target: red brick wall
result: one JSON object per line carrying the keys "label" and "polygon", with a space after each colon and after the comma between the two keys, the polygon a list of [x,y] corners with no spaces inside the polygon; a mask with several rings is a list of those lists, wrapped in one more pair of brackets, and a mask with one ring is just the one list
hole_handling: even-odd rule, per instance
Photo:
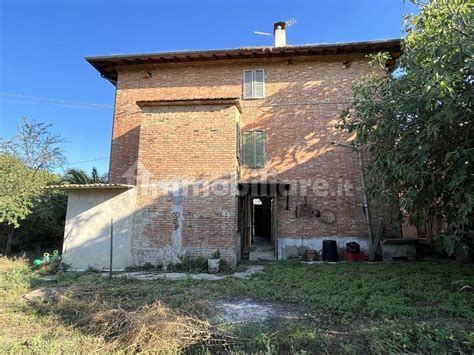
{"label": "red brick wall", "polygon": [[144,107],[141,119],[138,155],[138,180],[137,203],[139,209],[137,215],[138,226],[135,230],[132,247],[134,255],[138,255],[141,262],[178,261],[177,257],[186,254],[193,256],[209,256],[218,250],[231,264],[235,264],[236,253],[234,248],[236,243],[236,210],[235,197],[232,192],[205,195],[200,191],[202,183],[220,181],[226,186],[234,186],[237,180],[236,171],[236,138],[235,127],[239,109],[234,105],[195,105],[189,106],[155,107]]}
{"label": "red brick wall", "polygon": [[[262,180],[268,177],[292,182],[289,210],[285,209],[286,199],[279,199],[278,222],[279,237],[286,238],[336,236],[365,236],[367,232],[363,210],[357,154],[349,148],[331,145],[331,141],[347,142],[353,138],[334,127],[342,110],[349,104],[352,84],[370,69],[363,55],[339,55],[307,58],[295,58],[290,65],[286,59],[226,61],[201,64],[163,64],[150,67],[119,68],[110,170],[111,182],[135,182],[134,164],[139,160],[153,176],[160,178],[199,178],[214,179],[235,171],[235,141],[231,137],[232,126],[220,127],[222,121],[231,122],[229,108],[212,112],[191,109],[177,112],[146,113],[137,105],[136,101],[241,97],[243,69],[265,68],[265,100],[242,100],[242,130],[265,129],[267,163],[265,168],[253,170],[243,167],[241,180],[248,181]],[[224,233],[231,233],[235,226],[219,223],[219,205],[235,219],[235,201],[228,199],[222,200],[211,196],[206,200],[192,201],[184,210],[185,224],[190,223],[183,230],[183,244],[196,250],[214,245],[228,245]],[[336,223],[326,224],[316,217],[296,218],[295,208],[304,202],[296,180],[306,180],[315,185],[318,178],[328,182],[327,196],[317,196],[311,188],[306,193],[308,203],[321,211],[329,209],[336,214]],[[145,231],[148,240],[158,239],[150,247],[168,242],[171,230],[154,225]],[[167,198],[158,198],[159,202],[165,201],[161,207],[155,200],[140,200],[140,205],[157,211],[169,221]],[[337,192],[345,182],[352,185],[352,195]],[[198,217],[185,214],[197,208],[201,211]],[[221,131],[212,133],[212,127],[218,127]],[[145,72],[152,72],[151,79]],[[373,211],[375,217],[381,213]],[[160,140],[157,136],[167,137]]]}

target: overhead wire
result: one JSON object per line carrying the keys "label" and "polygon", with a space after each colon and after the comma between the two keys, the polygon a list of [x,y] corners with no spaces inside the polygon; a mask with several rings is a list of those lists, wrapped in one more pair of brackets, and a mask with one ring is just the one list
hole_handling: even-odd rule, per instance
{"label": "overhead wire", "polygon": [[113,106],[109,105],[79,101],[67,100],[57,98],[45,97],[26,95],[14,93],[0,92],[0,96],[16,98],[16,100],[9,99],[5,98],[0,98],[0,101],[9,102],[21,103],[36,104],[34,103],[43,104],[50,104],[68,107],[80,108],[99,109],[113,109]]}

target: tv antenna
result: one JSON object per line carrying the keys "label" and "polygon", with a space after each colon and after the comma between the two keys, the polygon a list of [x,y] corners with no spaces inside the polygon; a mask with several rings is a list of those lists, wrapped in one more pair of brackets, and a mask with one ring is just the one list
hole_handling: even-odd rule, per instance
{"label": "tv antenna", "polygon": [[[294,18],[290,18],[289,20],[283,22],[285,28],[288,27],[292,26],[292,25],[296,24],[296,20]],[[268,32],[258,31],[254,31],[253,33],[257,35],[273,36],[274,34]]]}

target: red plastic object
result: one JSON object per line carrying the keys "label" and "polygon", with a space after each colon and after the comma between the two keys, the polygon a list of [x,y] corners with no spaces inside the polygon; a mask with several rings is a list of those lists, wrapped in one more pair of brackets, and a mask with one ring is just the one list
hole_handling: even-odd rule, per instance
{"label": "red plastic object", "polygon": [[344,252],[344,258],[345,260],[350,262],[357,261],[361,261],[365,260],[365,254],[362,252],[355,253],[351,252],[348,252],[347,250],[345,251]]}

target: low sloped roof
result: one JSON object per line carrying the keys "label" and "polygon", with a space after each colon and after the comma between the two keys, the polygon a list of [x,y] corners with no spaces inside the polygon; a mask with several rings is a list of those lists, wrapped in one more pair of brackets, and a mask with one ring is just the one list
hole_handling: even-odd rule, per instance
{"label": "low sloped roof", "polygon": [[97,189],[129,189],[135,187],[134,185],[121,184],[99,183],[95,183],[93,184],[70,184],[56,185],[52,185],[45,187],[48,189],[73,190]]}

